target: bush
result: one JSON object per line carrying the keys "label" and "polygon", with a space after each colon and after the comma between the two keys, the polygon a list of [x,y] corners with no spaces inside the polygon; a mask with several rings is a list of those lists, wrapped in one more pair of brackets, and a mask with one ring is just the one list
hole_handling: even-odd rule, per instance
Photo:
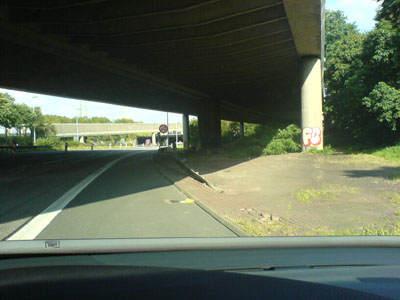
{"label": "bush", "polygon": [[61,145],[61,142],[59,138],[53,137],[50,137],[46,138],[38,138],[36,142],[36,146],[44,146],[57,147]]}
{"label": "bush", "polygon": [[240,123],[238,122],[228,121],[222,120],[221,123],[221,135],[222,141],[230,141],[236,138],[239,138],[240,132]]}
{"label": "bush", "polygon": [[198,120],[196,119],[191,119],[189,124],[190,146],[192,148],[196,148],[198,147],[199,139]]}
{"label": "bush", "polygon": [[0,140],[0,145],[11,145],[11,142],[14,141],[19,145],[22,146],[28,146],[33,145],[33,142],[31,137],[29,136],[10,136],[6,138],[5,137],[1,137]]}
{"label": "bush", "polygon": [[263,153],[265,155],[271,155],[284,154],[293,152],[297,152],[301,150],[300,137],[301,139],[301,130],[297,125],[291,124],[287,128],[282,130],[278,130],[277,134],[273,137],[270,143],[264,148]]}
{"label": "bush", "polygon": [[319,150],[315,148],[314,147],[308,150],[307,153],[315,154],[319,154],[328,155],[333,154],[337,151],[330,145],[325,145],[327,146],[324,146],[323,150]]}

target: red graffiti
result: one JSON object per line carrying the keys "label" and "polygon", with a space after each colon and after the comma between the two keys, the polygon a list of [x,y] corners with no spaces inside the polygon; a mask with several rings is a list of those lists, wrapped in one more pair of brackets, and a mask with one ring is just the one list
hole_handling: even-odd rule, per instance
{"label": "red graffiti", "polygon": [[320,145],[322,141],[322,136],[321,138],[322,133],[321,129],[317,127],[313,127],[315,128],[304,128],[303,131],[303,143],[305,146],[306,147],[312,146],[316,146]]}

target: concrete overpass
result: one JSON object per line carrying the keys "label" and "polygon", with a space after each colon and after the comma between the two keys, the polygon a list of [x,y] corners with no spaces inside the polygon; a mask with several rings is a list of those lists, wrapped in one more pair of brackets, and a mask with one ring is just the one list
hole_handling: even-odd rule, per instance
{"label": "concrete overpass", "polygon": [[[65,137],[86,136],[120,135],[124,134],[145,133],[158,133],[161,123],[143,124],[145,123],[78,123],[80,124],[72,123],[56,123],[52,125],[56,128],[56,137]],[[172,123],[170,126],[170,134],[174,133],[178,130],[178,134],[182,134],[183,128],[181,123],[176,124]]]}
{"label": "concrete overpass", "polygon": [[[64,138],[70,138],[72,137],[76,140],[84,141],[85,137],[94,136],[119,135],[141,133],[148,133],[152,140],[152,144],[154,145],[158,142],[157,137],[161,123],[154,123],[150,124],[140,123],[72,123],[55,123],[51,125],[55,127],[57,137]],[[182,123],[171,123],[169,130],[169,134],[159,134],[162,136],[168,136],[171,140],[176,136],[182,137],[183,133],[183,128]]]}
{"label": "concrete overpass", "polygon": [[322,148],[322,73],[324,25],[324,0],[170,0],[141,1],[121,0],[60,0],[55,2],[39,0],[3,0],[0,5],[0,46],[2,50],[0,57],[0,83],[1,87],[54,95],[181,113],[185,114],[184,125],[188,114],[197,115],[199,119],[199,134],[202,145],[206,147],[218,143],[220,136],[220,119],[244,122],[264,123],[276,119],[302,123],[304,149],[313,146]]}

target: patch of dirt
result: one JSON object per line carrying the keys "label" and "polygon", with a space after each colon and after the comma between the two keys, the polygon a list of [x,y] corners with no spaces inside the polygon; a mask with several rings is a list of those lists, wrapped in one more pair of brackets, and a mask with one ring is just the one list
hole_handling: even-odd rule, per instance
{"label": "patch of dirt", "polygon": [[[322,228],[329,231],[358,230],[373,224],[381,225],[392,224],[400,221],[400,216],[397,215],[400,210],[400,204],[392,202],[393,195],[400,195],[400,182],[391,179],[400,173],[400,166],[384,160],[372,160],[365,156],[358,156],[341,154],[331,155],[301,154],[290,154],[286,155],[267,156],[249,160],[229,160],[208,156],[191,156],[186,163],[208,181],[214,188],[216,193],[231,203],[231,209],[220,209],[221,203],[215,203],[216,210],[232,218],[247,218],[262,221],[268,216],[272,216],[294,226],[298,232],[295,234],[305,234]],[[211,200],[209,205],[214,205]]]}

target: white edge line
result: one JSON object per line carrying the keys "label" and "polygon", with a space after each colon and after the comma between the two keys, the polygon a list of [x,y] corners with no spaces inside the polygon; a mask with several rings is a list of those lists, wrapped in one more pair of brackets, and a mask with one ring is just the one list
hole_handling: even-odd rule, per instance
{"label": "white edge line", "polygon": [[8,241],[19,240],[33,240],[39,235],[42,230],[46,228],[53,219],[84,189],[93,181],[104,172],[118,162],[123,159],[141,152],[135,152],[118,158],[110,162],[93,173],[81,181],[65,193],[48,207],[44,210],[38,215],[33,218],[19,230],[7,239]]}

